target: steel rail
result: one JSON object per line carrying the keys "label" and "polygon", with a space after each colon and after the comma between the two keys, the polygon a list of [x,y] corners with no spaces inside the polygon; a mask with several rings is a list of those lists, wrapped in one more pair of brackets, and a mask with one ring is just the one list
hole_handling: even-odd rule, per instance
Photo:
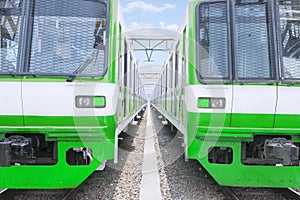
{"label": "steel rail", "polygon": [[221,189],[224,196],[226,200],[241,200],[232,190],[230,187],[221,186]]}

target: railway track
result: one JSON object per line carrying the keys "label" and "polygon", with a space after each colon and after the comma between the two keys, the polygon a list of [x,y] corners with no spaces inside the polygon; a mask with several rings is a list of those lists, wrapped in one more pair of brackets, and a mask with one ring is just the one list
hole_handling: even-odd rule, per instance
{"label": "railway track", "polygon": [[300,189],[297,189],[289,188],[287,189],[279,189],[280,193],[281,193],[287,198],[293,200],[300,200]]}
{"label": "railway track", "polygon": [[221,191],[223,194],[225,198],[225,199],[230,200],[241,200],[241,198],[237,196],[237,194],[229,187],[221,187]]}
{"label": "railway track", "polygon": [[3,199],[8,200],[12,200],[14,196],[15,193],[16,195],[16,190],[6,189],[1,189],[0,192],[0,200],[5,200]]}
{"label": "railway track", "polygon": [[7,200],[24,199],[28,198],[29,199],[33,198],[38,199],[54,199],[71,200],[76,199],[76,197],[81,190],[83,184],[82,184],[78,186],[78,187],[70,189],[49,190],[26,190],[6,189],[0,189],[0,200]]}
{"label": "railway track", "polygon": [[[55,190],[23,190],[7,189],[7,190],[1,193],[0,196],[0,200],[9,200],[34,199],[63,199],[67,200],[74,199],[75,195],[76,196],[75,192],[69,192],[73,189]],[[71,194],[75,194],[73,195],[71,197]]]}
{"label": "railway track", "polygon": [[16,190],[10,189],[0,190],[0,200],[11,200],[27,198],[46,199],[54,199],[71,200],[76,199],[76,198],[78,194],[81,190],[81,184],[79,187],[71,189],[57,190]]}
{"label": "railway track", "polygon": [[[226,199],[229,200],[241,200],[245,199],[244,195],[249,193],[245,191],[245,194],[236,191],[237,189],[238,188],[228,187],[221,187],[221,191]],[[288,189],[275,189],[276,193],[277,193],[283,196],[281,197],[279,197],[279,199],[283,199],[285,198],[289,200],[300,200],[300,189],[286,188]],[[257,195],[261,195],[259,194],[263,192],[257,192]],[[250,196],[251,194],[252,196],[252,192],[250,192]],[[242,189],[240,188],[239,188],[240,190]],[[244,189],[246,189],[245,187]]]}
{"label": "railway track", "polygon": [[79,192],[81,187],[81,184],[79,187],[67,190],[64,194],[62,198],[62,200],[70,200],[75,199]]}
{"label": "railway track", "polygon": [[0,189],[0,194],[1,194],[7,190],[5,187],[4,189]]}

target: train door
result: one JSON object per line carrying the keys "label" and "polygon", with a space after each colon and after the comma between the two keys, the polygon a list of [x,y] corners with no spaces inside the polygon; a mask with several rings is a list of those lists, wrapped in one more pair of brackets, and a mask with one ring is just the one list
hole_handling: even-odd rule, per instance
{"label": "train door", "polygon": [[137,88],[136,79],[137,79],[136,75],[136,71],[137,67],[135,62],[134,64],[133,73],[133,88],[132,92],[133,98],[133,111],[135,111],[136,107],[136,86]]}
{"label": "train door", "polygon": [[280,21],[278,29],[280,38],[281,60],[281,64],[282,68],[281,73],[282,84],[278,87],[278,101],[276,113],[275,128],[300,128],[299,119],[300,121],[300,109],[299,105],[300,99],[300,67],[300,13],[300,2],[291,0],[284,0],[279,2],[279,7],[277,8],[278,18]]}
{"label": "train door", "polygon": [[20,45],[20,35],[22,16],[23,0],[17,0],[12,2],[10,1],[1,1],[0,8],[0,37],[1,41],[0,54],[0,91],[1,89],[0,97],[0,126],[11,126],[9,125],[18,126],[23,126],[23,116],[21,90],[21,78],[14,75],[18,73],[18,66],[20,55],[19,51]]}
{"label": "train door", "polygon": [[177,118],[178,118],[178,117],[179,105],[178,107],[179,102],[180,94],[178,90],[180,88],[179,77],[179,69],[178,71],[179,65],[179,48],[178,44],[176,48],[175,61],[175,71],[174,69],[175,73],[174,84],[175,84],[174,89],[174,117]]}
{"label": "train door", "polygon": [[173,57],[174,57],[172,53],[171,56],[169,60],[168,71],[169,78],[168,79],[168,88],[167,105],[167,112],[171,114],[169,115],[173,115],[173,98],[174,94],[173,81],[173,76],[174,72],[173,67]]}
{"label": "train door", "polygon": [[[232,95],[231,58],[230,60],[231,52],[231,44],[229,32],[229,26],[227,12],[227,5],[225,1],[223,2],[205,2],[199,5],[198,9],[197,38],[198,43],[197,50],[197,76],[202,85],[195,85],[188,87],[185,93],[186,99],[186,108],[188,112],[200,112],[199,121],[195,120],[196,126],[199,124],[202,126],[211,126],[218,127],[229,126],[232,107]],[[191,47],[187,49],[190,55],[193,55]],[[189,103],[190,99],[197,99],[195,103]],[[194,98],[190,95],[195,95],[196,98]],[[190,57],[188,61],[193,60]]]}
{"label": "train door", "polygon": [[165,87],[164,94],[164,108],[166,112],[167,110],[167,105],[168,89],[168,64],[166,64],[165,67],[164,78],[165,76],[164,82],[165,80],[164,85],[164,89]]}
{"label": "train door", "polygon": [[118,101],[118,119],[122,121],[124,116],[122,112],[123,112],[124,109],[123,108],[124,105],[123,104],[124,101],[122,97],[124,96],[122,96],[123,84],[122,86],[123,75],[122,71],[123,71],[124,52],[123,47],[123,33],[121,24],[119,24],[119,30],[118,39],[119,43],[118,56],[118,73],[119,91],[120,97]]}
{"label": "train door", "polygon": [[160,97],[159,100],[159,105],[163,108],[164,108],[163,103],[163,99],[164,85],[163,87],[164,83],[164,72],[162,71],[161,79],[160,86],[160,95],[157,96]]}
{"label": "train door", "polygon": [[124,40],[124,46],[125,50],[123,51],[125,51],[124,56],[124,63],[123,80],[123,87],[124,85],[123,92],[123,96],[124,102],[123,100],[124,116],[122,117],[126,118],[127,116],[127,109],[128,111],[127,105],[128,103],[127,102],[128,100],[126,96],[128,88],[127,87],[128,83],[127,85],[128,78],[127,74],[128,70],[128,51],[127,53],[128,49],[127,44]]}
{"label": "train door", "polygon": [[130,55],[130,68],[128,74],[129,72],[129,81],[128,79],[129,83],[128,92],[129,108],[128,110],[130,114],[132,113],[133,109],[133,101],[132,103],[133,99],[133,78],[134,62],[133,57],[134,56]]}
{"label": "train door", "polygon": [[[181,53],[179,57],[181,58],[181,66],[179,67],[180,71],[180,80],[181,86],[180,84],[179,88],[184,88],[186,83],[186,47],[186,26],[183,31],[182,42],[182,48]],[[180,122],[183,122],[184,120],[184,111],[185,107],[183,99],[184,95],[184,90],[182,89],[180,90],[179,107],[179,118]]]}
{"label": "train door", "polygon": [[277,97],[277,79],[276,74],[277,70],[277,66],[275,54],[276,48],[274,44],[274,27],[272,21],[273,14],[272,6],[270,1],[261,1],[248,4],[248,1],[236,1],[235,5],[233,5],[233,14],[234,22],[233,27],[235,43],[235,75],[236,83],[233,89],[233,106],[231,122],[231,126],[238,127],[257,127],[272,128],[274,124],[274,120]]}

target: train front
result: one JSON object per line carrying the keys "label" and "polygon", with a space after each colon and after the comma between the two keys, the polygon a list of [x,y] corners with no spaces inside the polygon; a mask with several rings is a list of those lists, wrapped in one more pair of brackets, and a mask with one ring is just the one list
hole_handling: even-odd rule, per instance
{"label": "train front", "polygon": [[286,187],[300,188],[299,148],[300,144],[300,108],[299,104],[300,66],[300,12],[298,0],[232,0],[224,1],[198,1],[190,5],[190,9],[194,11],[191,17],[190,30],[191,46],[197,41],[198,46],[189,47],[189,80],[190,86],[186,87],[186,103],[188,114],[188,156],[198,160],[221,185],[253,187]]}
{"label": "train front", "polygon": [[110,22],[113,18],[115,13],[110,11],[110,2],[105,0],[26,0],[0,0],[1,29],[0,70],[0,86],[1,90],[0,99],[0,188],[69,188],[76,187],[106,160],[112,159],[114,152],[114,137],[116,126],[115,122],[117,86],[113,84],[114,74],[113,66],[109,68],[111,55],[108,40],[110,32]]}

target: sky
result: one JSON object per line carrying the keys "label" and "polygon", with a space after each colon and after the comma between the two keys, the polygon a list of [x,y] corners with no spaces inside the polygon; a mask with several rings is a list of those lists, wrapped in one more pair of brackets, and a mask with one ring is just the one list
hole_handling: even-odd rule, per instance
{"label": "sky", "polygon": [[181,21],[188,0],[120,0],[128,29],[132,30],[136,29],[145,28],[160,28],[167,29],[172,31],[176,31]]}
{"label": "sky", "polygon": [[[176,32],[180,23],[181,23],[182,19],[188,0],[120,0],[124,17],[125,17],[126,26],[129,31],[139,30],[140,29],[139,33],[143,33],[142,29],[148,28],[163,29],[165,30],[164,34],[172,34]],[[152,63],[145,62],[146,56],[144,52],[135,52],[135,56],[139,63],[139,66],[148,65],[162,65],[167,55],[167,52],[154,52],[152,59]],[[148,29],[145,31],[149,33]]]}
{"label": "sky", "polygon": [[[182,19],[188,0],[120,0],[126,24],[128,30],[133,32],[137,32],[141,35],[145,34],[145,30],[149,36],[155,35],[152,31],[146,28],[163,29],[164,31],[161,30],[164,35],[170,35],[175,34]],[[135,57],[138,63],[139,67],[147,67],[143,69],[149,70],[149,67],[158,70],[159,73],[159,67],[157,68],[154,66],[160,66],[162,67],[168,55],[168,52],[154,52],[150,62],[145,61],[147,57],[145,52],[141,51],[135,52]],[[156,83],[150,85],[145,85],[145,90],[148,96],[150,97],[152,93]]]}

